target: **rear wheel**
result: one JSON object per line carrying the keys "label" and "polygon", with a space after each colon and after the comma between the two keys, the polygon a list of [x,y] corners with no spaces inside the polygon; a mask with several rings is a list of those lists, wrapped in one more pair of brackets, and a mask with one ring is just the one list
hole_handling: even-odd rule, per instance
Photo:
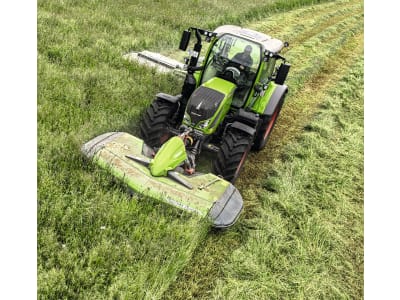
{"label": "rear wheel", "polygon": [[176,103],[172,103],[161,99],[156,99],[147,109],[144,115],[140,125],[140,132],[143,139],[146,144],[152,147],[158,147],[162,145],[172,135],[168,129],[171,119],[176,111],[178,106]]}
{"label": "rear wheel", "polygon": [[216,158],[213,163],[213,167],[215,175],[221,175],[225,179],[233,183],[237,179],[245,161],[250,150],[251,146],[252,136],[239,131],[235,130],[228,129],[225,134],[223,138],[221,146]]}
{"label": "rear wheel", "polygon": [[274,127],[282,107],[283,103],[283,99],[281,99],[275,110],[271,116],[265,116],[259,129],[256,136],[252,149],[257,151],[262,150],[265,146]]}

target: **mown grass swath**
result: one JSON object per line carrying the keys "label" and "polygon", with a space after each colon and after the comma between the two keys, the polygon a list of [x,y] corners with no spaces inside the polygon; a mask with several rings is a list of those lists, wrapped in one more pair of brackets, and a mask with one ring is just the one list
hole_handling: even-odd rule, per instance
{"label": "mown grass swath", "polygon": [[[177,47],[181,30],[192,25],[212,29],[221,24],[245,24],[291,42],[292,47],[285,55],[293,62],[291,81],[293,95],[298,95],[313,75],[324,70],[320,62],[325,61],[363,29],[358,19],[362,8],[360,1],[340,1],[303,7],[325,1],[253,1],[243,6],[242,1],[156,1],[150,5],[144,2],[118,1],[38,1],[38,280],[38,299],[73,298],[99,299],[116,297],[157,299],[163,296],[174,295],[178,298],[198,293],[200,297],[230,295],[223,286],[232,284],[248,271],[270,272],[271,278],[282,280],[282,272],[265,270],[265,264],[256,269],[245,266],[237,257],[246,250],[255,262],[266,259],[254,239],[255,233],[251,228],[265,228],[267,236],[259,236],[265,240],[276,233],[283,234],[287,228],[279,226],[280,222],[287,225],[290,216],[276,214],[284,184],[277,175],[265,182],[263,174],[253,180],[261,190],[246,189],[245,180],[238,183],[249,202],[243,220],[236,228],[226,233],[208,234],[208,225],[197,218],[158,202],[136,196],[131,198],[123,186],[113,180],[110,175],[85,161],[79,151],[81,145],[90,138],[107,131],[127,130],[137,135],[139,117],[157,92],[180,93],[180,81],[171,75],[156,74],[153,70],[125,61],[121,55],[129,51],[146,49],[170,53]],[[331,233],[336,227],[315,227],[302,223],[298,216],[303,231],[311,234],[301,236],[304,245],[313,245],[313,240],[305,240],[316,233],[331,244],[338,237]],[[294,295],[306,283],[298,278],[300,272],[291,271],[288,286],[271,281],[271,296],[285,289],[289,295]],[[353,281],[338,283],[337,276],[327,277],[323,284],[334,282],[342,294],[359,282],[355,277]],[[333,114],[344,124],[351,124],[336,106],[326,112]],[[250,157],[249,168],[268,155],[267,149]],[[292,116],[297,104],[305,112],[308,108],[292,96],[287,103],[294,103],[289,112]],[[285,171],[293,160],[287,160],[281,169],[274,168],[283,180],[287,179]],[[270,278],[259,274],[252,278],[254,286]],[[199,287],[189,274],[200,275],[197,282],[201,283],[208,278],[210,284]],[[326,219],[329,224],[342,224],[339,213],[335,219]],[[320,252],[320,259],[314,266],[324,267],[324,254]],[[271,255],[282,249],[278,239],[276,248],[270,248]],[[341,237],[344,245],[351,240],[347,233]],[[326,215],[315,213],[312,220],[317,221]],[[184,285],[171,285],[182,271],[178,280]],[[283,153],[283,147],[275,145],[276,153]],[[275,184],[278,190],[274,193],[267,189]],[[226,252],[238,251],[227,260]],[[324,125],[327,137],[333,129]],[[262,211],[253,216],[252,206]],[[310,193],[311,201],[317,201],[317,195]],[[332,210],[340,208],[331,203],[327,206]],[[263,164],[260,171],[265,172],[270,168]],[[312,190],[319,191],[323,187],[311,186]],[[211,264],[207,263],[206,255],[210,255]],[[293,43],[293,36],[299,40],[299,44]],[[351,138],[359,139],[359,131]],[[329,15],[330,23],[322,20]],[[297,18],[296,14],[303,14],[304,18]],[[317,251],[327,250],[322,245]],[[349,77],[349,84],[356,79]],[[359,246],[359,234],[355,244]],[[360,111],[349,108],[356,114]],[[309,136],[315,133],[310,128]],[[186,285],[185,292],[179,289]],[[341,88],[345,96],[348,91]],[[335,274],[342,274],[338,268]],[[203,261],[199,253],[205,256]]]}
{"label": "mown grass swath", "polygon": [[[296,36],[303,40],[307,39],[316,40],[311,44],[318,58],[314,60],[308,56],[301,56],[301,52],[307,51],[308,46],[302,45],[297,45],[295,37],[291,42],[298,46],[292,47],[285,55],[291,63],[296,64],[289,78],[291,91],[267,148],[260,153],[251,155],[242,176],[237,183],[245,198],[245,209],[239,225],[233,230],[224,234],[209,235],[203,247],[199,247],[190,264],[167,294],[172,296],[168,299],[179,298],[183,299],[193,296],[204,298],[211,298],[210,294],[216,284],[223,275],[220,270],[224,261],[221,257],[229,256],[232,251],[246,240],[249,233],[253,227],[257,226],[258,218],[262,207],[259,199],[263,197],[265,192],[262,183],[264,178],[275,174],[274,160],[282,156],[284,144],[294,140],[302,133],[302,129],[312,118],[312,114],[319,110],[319,105],[326,95],[327,90],[334,89],[341,77],[351,71],[350,67],[363,54],[362,17],[362,4],[356,1],[352,1],[350,12],[348,7],[350,2],[346,1],[347,5],[337,3],[335,8],[331,3],[284,13],[289,27],[296,22],[287,16],[309,22],[309,18],[313,18],[313,22],[324,24],[321,28],[306,27]],[[329,35],[324,33],[318,34],[318,30],[324,32],[328,27],[320,19],[324,19],[324,15],[330,11],[338,15],[343,15],[343,8],[353,24],[357,24],[352,31],[339,31],[331,37],[334,30],[328,28]],[[331,36],[329,40],[323,42],[318,40],[318,36]],[[279,16],[268,19],[270,20],[265,24],[276,23]],[[300,62],[291,58],[292,54],[298,55]],[[352,249],[360,255],[362,249]],[[336,43],[334,47],[329,42]],[[362,275],[357,278],[362,281]],[[362,140],[361,136],[355,138]],[[336,18],[340,21],[344,18]],[[324,53],[318,56],[319,52]],[[308,68],[307,72],[303,71]],[[362,164],[362,160],[358,163]]]}
{"label": "mown grass swath", "polygon": [[260,211],[253,221],[247,240],[231,253],[222,267],[223,275],[217,282],[210,298],[235,299],[277,298],[299,299],[335,299],[340,298],[359,299],[363,297],[363,141],[363,59],[362,55],[353,67],[322,102],[322,109],[315,119],[305,127],[305,132],[298,141],[283,148],[283,159],[276,160],[273,165],[274,174],[262,180],[263,192],[258,195],[261,206]]}

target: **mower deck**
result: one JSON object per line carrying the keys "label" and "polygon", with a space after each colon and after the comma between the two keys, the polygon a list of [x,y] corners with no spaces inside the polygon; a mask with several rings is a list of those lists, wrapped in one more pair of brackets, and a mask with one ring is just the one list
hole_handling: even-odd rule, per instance
{"label": "mower deck", "polygon": [[[142,158],[148,160],[149,153],[148,148],[142,140],[127,133],[121,132],[110,132],[101,135],[89,141],[83,145],[82,150],[85,156],[91,159],[102,167],[107,169],[115,176],[127,184],[129,188],[136,192],[159,200],[184,210],[195,213],[199,215],[210,219],[214,227],[221,228],[228,227],[234,224],[238,217],[243,207],[243,200],[238,190],[230,183],[211,173],[205,174],[196,173],[189,176],[174,171],[174,176],[178,177],[177,180],[167,177],[156,177],[151,175],[149,168],[137,161],[131,159],[132,156]],[[184,185],[179,183],[179,179],[190,184],[191,189]]]}
{"label": "mower deck", "polygon": [[182,63],[169,57],[167,57],[159,53],[152,52],[145,50],[140,52],[131,52],[124,55],[124,59],[125,58],[131,61],[134,61],[140,64],[156,68],[160,73],[172,72],[183,77],[185,76],[185,64]]}

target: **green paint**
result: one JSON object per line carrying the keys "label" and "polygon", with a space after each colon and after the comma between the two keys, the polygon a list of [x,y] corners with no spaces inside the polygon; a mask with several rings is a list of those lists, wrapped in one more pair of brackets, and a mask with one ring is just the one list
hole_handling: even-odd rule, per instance
{"label": "green paint", "polygon": [[195,79],[196,83],[196,87],[198,87],[200,83],[201,73],[203,72],[199,71],[195,71],[193,75]]}
{"label": "green paint", "polygon": [[150,171],[153,176],[167,176],[167,172],[174,169],[187,159],[186,151],[185,146],[181,138],[174,136],[165,143],[163,145],[157,153],[153,160],[150,163]]}
{"label": "green paint", "polygon": [[233,83],[226,80],[222,79],[218,77],[214,77],[207,81],[208,82],[203,83],[203,86],[216,90],[222,93],[227,97],[232,96],[235,88],[236,88],[236,85]]}
{"label": "green paint", "polygon": [[[203,217],[207,217],[208,212],[214,204],[223,194],[230,184],[230,183],[211,173],[192,176],[181,175],[183,179],[193,186],[193,190],[190,190],[170,178],[161,176],[157,177],[153,176],[149,168],[141,164],[126,158],[125,155],[142,156],[143,141],[127,133],[125,133],[103,146],[93,157],[93,161],[100,166],[108,170],[112,175],[126,183],[129,188],[138,193],[142,194],[151,198],[156,199],[183,210],[195,213]],[[176,146],[180,143],[173,141],[170,146]],[[170,149],[164,150],[169,152]]]}
{"label": "green paint", "polygon": [[[236,85],[230,82],[220,78],[215,77],[202,84],[202,86],[218,91],[225,96],[216,112],[210,119],[199,122],[199,123],[195,128],[202,131],[205,135],[210,135],[214,133],[218,127],[219,124],[224,120],[225,116],[230,109],[234,92],[236,88]],[[186,122],[185,124],[190,125]]]}
{"label": "green paint", "polygon": [[277,85],[276,83],[271,81],[268,85],[268,86],[264,93],[255,103],[252,108],[253,111],[259,114],[263,114],[275,89],[276,89]]}

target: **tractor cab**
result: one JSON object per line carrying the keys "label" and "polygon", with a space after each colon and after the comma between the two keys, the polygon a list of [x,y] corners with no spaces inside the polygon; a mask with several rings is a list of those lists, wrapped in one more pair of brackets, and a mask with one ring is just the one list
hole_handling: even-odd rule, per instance
{"label": "tractor cab", "polygon": [[[281,84],[285,81],[289,69],[289,65],[285,63],[285,59],[279,54],[284,47],[289,45],[264,33],[232,25],[224,25],[216,28],[213,32],[195,28],[191,28],[183,33],[180,45],[180,50],[186,50],[191,36],[191,32],[195,33],[198,42],[194,45],[193,50],[189,51],[190,56],[186,61],[188,68],[187,76],[183,87],[182,94],[183,98],[189,99],[194,90],[214,78],[220,78],[235,84],[235,90],[231,104],[231,107],[235,109],[248,107],[251,103],[255,104],[258,100],[254,98],[261,95],[271,81]],[[210,42],[210,45],[206,53],[204,60],[199,65],[199,57],[202,46],[202,42],[201,35],[205,36],[205,41]],[[277,60],[283,60],[284,62],[277,70],[276,66]]]}
{"label": "tractor cab", "polygon": [[233,97],[232,105],[235,107],[242,107],[252,86],[253,86],[261,60],[261,45],[257,43],[241,37],[226,33],[219,37],[212,46],[208,54],[200,82],[201,85],[214,77],[218,77],[234,83],[237,86]]}

